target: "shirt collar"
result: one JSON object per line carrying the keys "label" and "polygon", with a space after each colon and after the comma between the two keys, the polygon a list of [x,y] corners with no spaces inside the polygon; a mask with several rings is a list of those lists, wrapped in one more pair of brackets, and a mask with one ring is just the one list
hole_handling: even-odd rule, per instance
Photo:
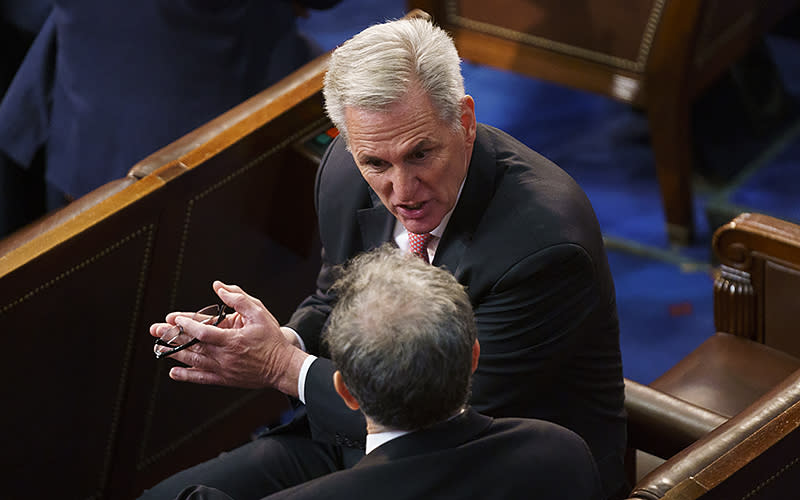
{"label": "shirt collar", "polygon": [[368,454],[376,448],[387,442],[412,432],[413,431],[408,431],[391,430],[377,433],[367,434],[365,448],[366,454]]}
{"label": "shirt collar", "polygon": [[[365,451],[368,454],[378,447],[394,439],[395,439],[415,431],[395,430],[388,430],[382,432],[367,434],[366,438]],[[446,420],[449,421],[464,413],[467,408],[462,408],[455,414]]]}

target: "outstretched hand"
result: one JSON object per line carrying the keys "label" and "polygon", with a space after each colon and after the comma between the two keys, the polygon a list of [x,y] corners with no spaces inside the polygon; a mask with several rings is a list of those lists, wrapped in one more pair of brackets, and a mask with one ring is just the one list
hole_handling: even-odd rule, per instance
{"label": "outstretched hand", "polygon": [[277,321],[260,300],[244,292],[240,287],[215,281],[212,288],[223,302],[236,312],[228,315],[217,327],[192,320],[186,313],[169,313],[165,322],[151,325],[150,334],[158,337],[163,330],[174,324],[181,326],[187,334],[199,340],[197,344],[185,350],[175,353],[172,358],[188,366],[184,367],[177,366],[170,369],[170,377],[178,381],[248,388],[272,387],[296,398],[299,372],[303,361],[308,355],[288,340]]}

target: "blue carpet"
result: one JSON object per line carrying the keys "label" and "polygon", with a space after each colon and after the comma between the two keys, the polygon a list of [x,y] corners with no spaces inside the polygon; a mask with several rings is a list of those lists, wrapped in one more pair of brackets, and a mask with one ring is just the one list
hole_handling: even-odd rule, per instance
{"label": "blue carpet", "polygon": [[[710,240],[714,228],[742,211],[757,211],[800,222],[800,120],[795,115],[769,133],[750,132],[745,124],[731,119],[725,112],[730,102],[698,108],[696,135],[712,176],[696,175],[694,204],[697,239],[689,248],[672,248],[666,238],[663,213],[645,116],[627,106],[609,99],[492,68],[463,63],[466,91],[476,99],[476,112],[479,120],[503,129],[559,164],[579,182],[593,203],[606,240],[610,264],[615,281],[620,319],[624,372],[627,377],[648,384],[714,332]],[[301,22],[301,29],[327,51],[369,25],[404,15],[404,1],[346,0],[330,11],[316,12]],[[789,94],[800,97],[800,42],[773,36],[768,43]]]}
{"label": "blue carpet", "polygon": [[[800,204],[798,200],[800,193],[800,162],[796,159],[800,158],[800,141],[794,140],[770,162],[763,167],[759,169],[730,195],[730,203],[742,207],[758,207],[767,213],[782,218],[800,222]],[[791,131],[796,138],[800,133],[800,129]]]}

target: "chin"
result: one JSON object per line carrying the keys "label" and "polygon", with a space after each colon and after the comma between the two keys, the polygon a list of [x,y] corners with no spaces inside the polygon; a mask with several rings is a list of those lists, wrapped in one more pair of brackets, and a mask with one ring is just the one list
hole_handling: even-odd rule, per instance
{"label": "chin", "polygon": [[436,225],[432,225],[419,221],[410,221],[406,224],[403,224],[407,231],[420,234],[424,233],[429,232],[436,228],[438,224]]}

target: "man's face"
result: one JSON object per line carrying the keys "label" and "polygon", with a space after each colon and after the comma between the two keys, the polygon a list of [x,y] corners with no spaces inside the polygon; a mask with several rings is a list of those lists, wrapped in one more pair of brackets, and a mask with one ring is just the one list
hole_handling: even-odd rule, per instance
{"label": "man's face", "polygon": [[467,95],[461,102],[461,129],[455,131],[452,126],[440,120],[429,99],[422,91],[411,90],[405,98],[391,106],[384,113],[347,108],[345,114],[350,150],[363,177],[380,198],[385,207],[411,232],[424,233],[435,229],[455,204],[459,189],[467,171],[475,138],[476,124],[473,99]]}

